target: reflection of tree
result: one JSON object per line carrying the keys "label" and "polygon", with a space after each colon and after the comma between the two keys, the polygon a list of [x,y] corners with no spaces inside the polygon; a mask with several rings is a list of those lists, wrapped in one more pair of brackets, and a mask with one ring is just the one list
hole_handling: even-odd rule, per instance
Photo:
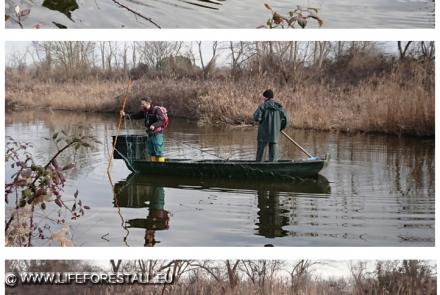
{"label": "reflection of tree", "polygon": [[258,214],[259,220],[256,225],[258,226],[258,234],[259,234],[267,238],[283,237],[287,235],[288,232],[282,229],[282,227],[289,224],[289,218],[283,214],[289,211],[280,207],[280,200],[279,193],[274,191],[266,191],[260,190],[257,192],[258,202],[258,206],[259,210]]}
{"label": "reflection of tree", "polygon": [[[319,134],[318,146],[327,143],[333,151],[333,159],[339,162],[339,166],[329,164],[326,173],[339,181],[348,185],[339,188],[345,197],[348,205],[352,195],[364,195],[369,194],[391,196],[395,197],[395,204],[401,204],[402,212],[415,213],[430,209],[428,203],[434,200],[434,180],[435,176],[434,145],[434,139],[424,139],[409,137],[400,137],[372,134],[366,134],[347,136],[342,134],[334,135]],[[353,170],[351,165],[355,165],[359,168]]]}
{"label": "reflection of tree", "polygon": [[71,12],[79,8],[78,4],[77,4],[76,0],[44,0],[43,4],[41,5],[52,10],[56,10],[64,14],[70,19],[71,19]]}
{"label": "reflection of tree", "polygon": [[[176,7],[180,7],[186,9],[187,7],[179,3],[180,2],[181,2],[198,7],[200,7],[213,10],[219,10],[221,5],[222,5],[225,0],[214,1],[210,0],[180,0],[172,3],[172,5]],[[130,0],[128,0],[128,2],[132,2],[138,5],[144,6],[148,6],[147,2],[145,4],[138,1]]]}

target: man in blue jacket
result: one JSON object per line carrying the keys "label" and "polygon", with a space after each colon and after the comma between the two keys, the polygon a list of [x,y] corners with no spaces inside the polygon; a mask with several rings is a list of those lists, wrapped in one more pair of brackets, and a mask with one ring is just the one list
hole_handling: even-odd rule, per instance
{"label": "man in blue jacket", "polygon": [[287,124],[287,114],[282,105],[273,99],[274,95],[272,89],[267,89],[263,94],[264,102],[259,105],[253,116],[254,121],[259,122],[257,142],[258,140],[256,159],[259,162],[263,161],[264,151],[267,145],[269,146],[269,161],[273,162],[278,160],[278,149],[277,145],[280,135],[280,131],[286,128]]}

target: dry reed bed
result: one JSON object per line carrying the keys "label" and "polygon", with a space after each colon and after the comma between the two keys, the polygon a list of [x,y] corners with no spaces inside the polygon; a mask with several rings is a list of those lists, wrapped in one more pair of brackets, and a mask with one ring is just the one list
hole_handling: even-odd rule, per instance
{"label": "dry reed bed", "polygon": [[[274,86],[273,82],[267,79],[255,79],[237,82],[227,81],[203,81],[163,79],[135,81],[130,92],[127,108],[134,111],[137,107],[139,98],[147,94],[154,102],[166,106],[171,115],[198,120],[202,124],[251,124],[253,112],[261,101],[261,93],[267,88],[274,88],[276,98],[284,105],[289,114],[289,126],[295,128],[325,130],[377,132],[423,136],[433,136],[435,132],[434,87],[432,82],[426,87],[427,74],[422,71],[415,71],[409,80],[398,69],[383,77],[379,78],[375,77],[363,80],[357,85],[346,85],[339,87],[331,87],[325,84],[307,82],[297,88],[295,92],[291,87]],[[40,83],[36,81],[13,81],[6,79],[6,108],[47,108],[78,111],[107,112],[115,112],[119,110],[127,85],[125,81],[118,82],[98,81],[70,82],[61,84],[51,83]]]}

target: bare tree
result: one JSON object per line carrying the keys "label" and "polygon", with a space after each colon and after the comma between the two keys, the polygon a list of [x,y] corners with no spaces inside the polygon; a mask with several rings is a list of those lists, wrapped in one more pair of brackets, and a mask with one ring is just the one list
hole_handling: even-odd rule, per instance
{"label": "bare tree", "polygon": [[433,41],[425,42],[427,41],[421,41],[420,44],[420,48],[422,59],[430,61],[434,60],[435,54],[435,42]]}
{"label": "bare tree", "polygon": [[[240,260],[236,260],[214,261],[206,260],[201,262],[194,262],[193,265],[194,266],[202,269],[217,282],[221,284],[225,281],[227,281],[230,290],[234,290],[237,286],[239,282],[239,276],[238,272],[239,268]],[[225,290],[224,286],[222,290]]]}
{"label": "bare tree", "polygon": [[413,41],[409,41],[404,44],[403,43],[405,42],[399,41],[398,40],[397,44],[399,52],[399,59],[402,60],[406,59],[409,48],[412,42]]}
{"label": "bare tree", "polygon": [[312,266],[320,262],[309,260],[303,260],[305,259],[295,262],[288,271],[289,273],[291,286],[291,290],[295,293],[297,293],[300,289],[304,289],[306,282],[307,284],[308,276],[310,275]]}
{"label": "bare tree", "polygon": [[213,41],[211,45],[211,52],[210,59],[206,62],[203,57],[203,53],[202,44],[204,44],[200,41],[197,41],[196,43],[198,47],[199,57],[200,63],[201,63],[203,78],[204,80],[208,79],[209,74],[210,74],[215,66],[215,62],[217,55],[217,49],[218,43],[217,41]]}
{"label": "bare tree", "polygon": [[234,79],[238,79],[241,74],[243,69],[243,65],[251,58],[256,54],[253,43],[240,41],[236,42],[230,41],[228,48],[230,52],[231,64],[231,75]]}
{"label": "bare tree", "polygon": [[124,45],[122,49],[122,53],[120,54],[122,61],[122,66],[124,74],[125,75],[127,75],[129,70],[128,61],[128,54],[129,46],[127,42],[124,42],[123,45]]}
{"label": "bare tree", "polygon": [[350,270],[353,282],[354,293],[357,294],[364,294],[365,286],[365,282],[367,277],[366,270],[367,269],[365,261],[360,261],[356,263],[350,263]]}
{"label": "bare tree", "polygon": [[132,42],[131,50],[132,56],[132,68],[133,68],[137,67],[138,63],[137,56],[137,42]]}
{"label": "bare tree", "polygon": [[327,41],[315,41],[314,44],[313,65],[314,64],[318,69],[322,67],[323,61],[327,58],[331,51],[331,42]]}
{"label": "bare tree", "polygon": [[271,290],[271,285],[275,277],[277,272],[281,270],[283,266],[283,262],[279,260],[243,260],[241,265],[241,269],[250,281],[256,286],[260,288],[262,294],[267,294],[267,289]]}
{"label": "bare tree", "polygon": [[158,41],[150,42],[145,42],[137,43],[136,47],[137,47],[140,55],[139,60],[143,63],[147,65],[152,68],[158,69],[160,65],[161,61],[167,58],[172,57],[179,55],[182,48],[183,42],[176,42]]}
{"label": "bare tree", "polygon": [[37,53],[39,51],[44,51],[44,59],[50,67],[55,66],[61,67],[68,78],[72,78],[77,77],[84,73],[88,69],[90,68],[91,60],[93,58],[95,43],[87,41],[53,41],[49,42],[43,42],[33,43]]}
{"label": "bare tree", "polygon": [[104,42],[98,42],[99,46],[101,62],[101,69],[104,71],[106,68],[106,43]]}

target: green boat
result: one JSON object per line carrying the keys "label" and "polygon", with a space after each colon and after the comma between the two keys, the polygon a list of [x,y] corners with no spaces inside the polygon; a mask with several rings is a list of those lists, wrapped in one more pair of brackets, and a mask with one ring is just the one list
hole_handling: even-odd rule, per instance
{"label": "green boat", "polygon": [[[138,135],[123,135],[118,137],[113,155],[114,159],[123,159],[130,170],[135,173],[140,173],[144,175],[173,176],[200,177],[208,177],[232,179],[245,178],[281,178],[286,179],[316,177],[319,173],[328,163],[329,159],[328,155],[319,158],[300,160],[280,160],[276,162],[259,162],[247,160],[210,160],[178,159],[168,159],[164,162],[153,162],[148,160],[148,156],[146,152],[146,136]],[[116,138],[113,137],[113,144]]]}

